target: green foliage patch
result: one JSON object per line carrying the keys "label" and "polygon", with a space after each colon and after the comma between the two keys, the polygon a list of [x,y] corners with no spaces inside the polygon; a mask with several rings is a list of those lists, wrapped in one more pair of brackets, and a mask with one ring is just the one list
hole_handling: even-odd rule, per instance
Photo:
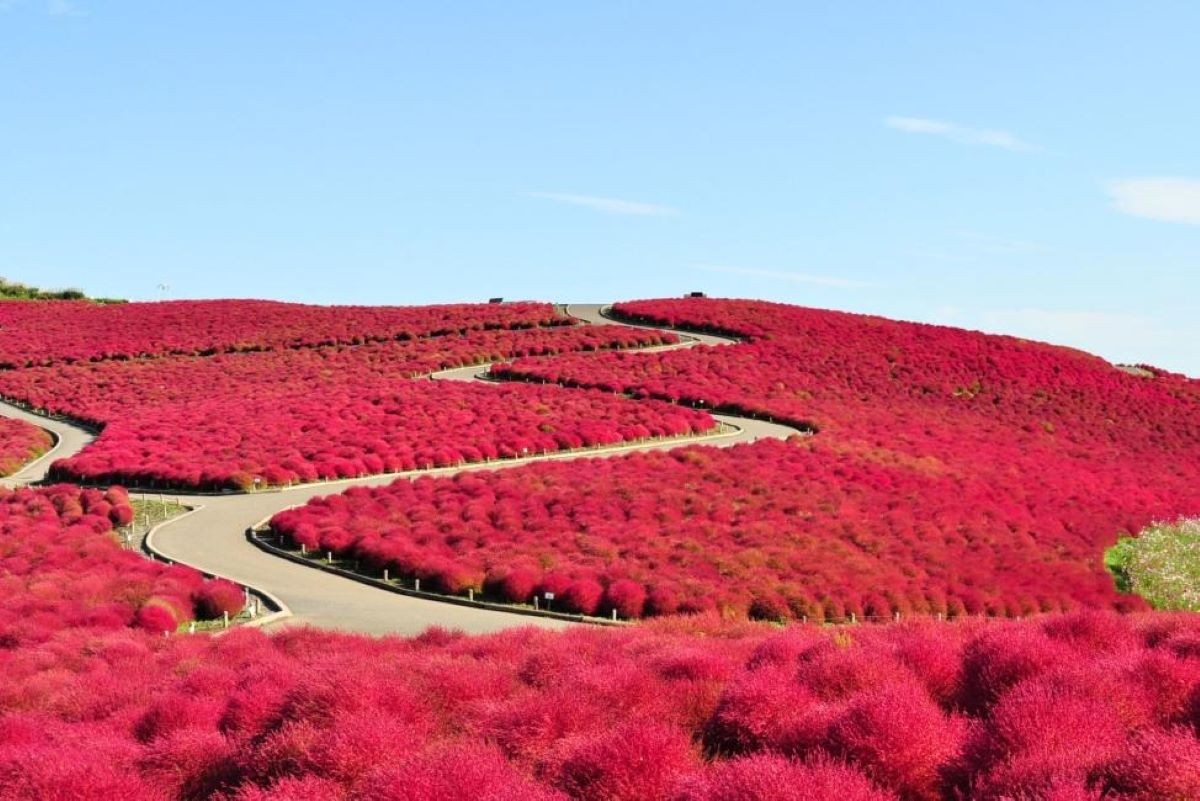
{"label": "green foliage patch", "polygon": [[[89,300],[87,296],[82,290],[75,288],[69,288],[57,290],[46,290],[13,281],[0,277],[0,300]],[[103,298],[91,298],[98,303],[119,303],[124,301],[115,299]]]}
{"label": "green foliage patch", "polygon": [[1105,563],[1120,590],[1138,594],[1156,609],[1179,611],[1200,611],[1200,519],[1182,519],[1174,523],[1158,523],[1146,529],[1136,538],[1124,537],[1105,553]]}

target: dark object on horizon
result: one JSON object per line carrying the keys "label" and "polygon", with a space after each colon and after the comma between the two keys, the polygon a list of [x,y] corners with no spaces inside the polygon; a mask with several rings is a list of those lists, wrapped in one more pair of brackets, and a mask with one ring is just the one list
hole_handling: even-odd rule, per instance
{"label": "dark object on horizon", "polygon": [[687,294],[686,297],[691,298],[707,298],[706,294],[703,292],[694,291]]}
{"label": "dark object on horizon", "polygon": [[495,297],[491,298],[487,301],[491,304],[496,304],[503,303],[503,297]]}

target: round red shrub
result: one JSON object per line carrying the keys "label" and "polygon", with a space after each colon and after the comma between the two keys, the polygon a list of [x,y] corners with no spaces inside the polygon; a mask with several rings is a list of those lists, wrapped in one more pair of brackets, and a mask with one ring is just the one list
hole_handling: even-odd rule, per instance
{"label": "round red shrub", "polygon": [[1037,676],[1056,664],[1070,664],[1076,657],[1066,644],[1051,639],[1039,628],[1005,624],[992,628],[983,629],[965,646],[963,658],[963,691],[962,704],[969,710],[977,713],[987,709],[1000,695],[1020,681]]}
{"label": "round red shrub", "polygon": [[579,579],[570,583],[562,594],[563,607],[568,611],[586,615],[594,615],[598,609],[604,593],[604,587],[598,582],[591,579]]}
{"label": "round red shrub", "polygon": [[133,732],[139,741],[146,742],[188,728],[215,729],[225,706],[225,700],[201,695],[195,696],[172,692],[164,695],[148,703],[145,710],[134,724]]}
{"label": "round red shrub", "polygon": [[567,589],[573,582],[572,578],[568,574],[558,571],[549,571],[544,574],[539,587],[539,594],[551,593],[557,598],[561,598]]}
{"label": "round red shrub", "polygon": [[1189,729],[1176,728],[1169,730],[1145,729],[1132,739],[1127,749],[1105,772],[1109,787],[1131,801],[1190,801],[1200,798],[1200,743]]}
{"label": "round red shrub", "polygon": [[645,587],[641,583],[626,579],[618,579],[610,584],[605,591],[605,607],[616,611],[618,617],[625,619],[632,619],[640,617],[646,602],[647,593]]}
{"label": "round red shrub", "polygon": [[809,763],[795,761],[778,755],[761,754],[715,763],[703,773],[687,777],[672,801],[897,801],[897,796],[874,785],[863,773],[847,765],[826,760],[819,760]]}
{"label": "round red shrub", "polygon": [[753,597],[748,610],[748,614],[751,619],[774,621],[790,618],[790,609],[785,598],[778,593],[767,591],[761,591]]}
{"label": "round red shrub", "polygon": [[246,785],[242,787],[231,797],[231,801],[343,801],[348,797],[345,789],[334,781],[316,776],[307,775],[299,777],[286,776],[268,786]]}
{"label": "round red shrub", "polygon": [[112,523],[118,526],[126,526],[131,524],[134,519],[134,510],[132,506],[127,503],[121,504],[113,505],[109,511],[109,516]]}
{"label": "round red shrub", "polygon": [[1056,780],[1086,775],[1116,758],[1125,750],[1126,727],[1101,690],[1095,693],[1080,682],[1067,683],[1044,678],[1024,681],[1004,694],[995,704],[983,730],[967,749],[966,768],[984,779],[979,784],[998,797],[1017,796],[1039,792]]}
{"label": "round red shrub", "polygon": [[155,602],[157,599],[152,599],[138,609],[135,618],[136,624],[142,629],[152,633],[159,634],[173,632],[177,630],[182,622],[177,612],[171,605]]}
{"label": "round red shrub", "polygon": [[896,626],[896,638],[895,653],[898,661],[909,669],[939,705],[948,709],[961,694],[962,682],[962,644],[958,638],[950,636],[939,636],[928,628],[905,629]]}
{"label": "round red shrub", "polygon": [[664,616],[673,614],[678,611],[681,601],[679,592],[674,586],[662,584],[656,584],[649,589],[645,606],[645,610],[648,615]]}
{"label": "round red shrub", "polygon": [[380,766],[394,764],[407,758],[424,747],[428,741],[429,734],[421,724],[391,710],[372,706],[366,709],[337,713],[328,726],[312,734],[312,741],[305,750],[304,768],[306,772],[336,780],[340,786],[354,789],[361,788],[372,781]]}
{"label": "round red shrub", "polygon": [[220,733],[210,729],[189,728],[173,732],[150,743],[138,763],[139,770],[171,797],[189,799],[210,798],[216,791],[235,784],[239,777],[235,757],[237,753],[236,746]]}
{"label": "round red shrub", "polygon": [[701,733],[706,751],[712,755],[737,755],[767,749],[803,754],[825,742],[828,728],[836,713],[836,708],[821,702],[803,685],[796,681],[794,669],[786,667],[763,667],[738,675],[726,688]]}
{"label": "round red shrub", "polygon": [[225,613],[231,618],[236,617],[245,606],[245,591],[241,586],[224,579],[217,578],[209,580],[191,594],[197,617],[203,620],[212,620],[222,618]]}
{"label": "round red shrub", "polygon": [[57,744],[18,748],[0,746],[0,801],[114,801],[163,801],[165,795],[152,779],[141,776],[129,761],[115,759],[107,750],[94,742]]}
{"label": "round red shrub", "polygon": [[1066,643],[1088,654],[1099,654],[1113,652],[1126,652],[1136,647],[1137,636],[1123,617],[1110,615],[1094,610],[1087,610],[1055,616],[1044,622],[1042,628],[1052,640]]}
{"label": "round red shrub", "polygon": [[697,765],[698,761],[687,732],[648,721],[634,721],[569,744],[565,756],[554,771],[553,784],[578,801],[637,801],[665,797],[681,776]]}
{"label": "round red shrub", "polygon": [[360,794],[355,797],[363,801],[494,801],[567,801],[566,796],[538,785],[515,769],[497,749],[477,744],[452,742],[428,750],[387,766],[383,766],[366,781]]}
{"label": "round red shrub", "polygon": [[536,590],[541,579],[541,571],[531,565],[517,565],[506,570],[498,577],[488,582],[491,589],[495,592],[505,601],[512,603],[528,603]]}
{"label": "round red shrub", "polygon": [[[832,700],[848,699],[861,692],[892,684],[906,684],[915,681],[912,672],[899,662],[893,653],[883,649],[867,647],[845,647],[844,642],[826,639],[815,644],[799,656],[795,676],[819,697]],[[847,634],[847,638],[853,638],[854,634]]]}
{"label": "round red shrub", "polygon": [[835,722],[830,731],[829,749],[866,772],[882,786],[892,789],[908,801],[936,801],[946,795],[942,772],[958,755],[966,730],[965,723],[948,716],[932,701],[923,688],[914,683],[890,685],[871,690],[851,700],[846,712]]}

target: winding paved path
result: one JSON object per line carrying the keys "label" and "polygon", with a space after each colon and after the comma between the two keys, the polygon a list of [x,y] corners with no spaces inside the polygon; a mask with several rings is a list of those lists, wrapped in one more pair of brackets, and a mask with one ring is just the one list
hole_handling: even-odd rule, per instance
{"label": "winding paved path", "polygon": [[[308,624],[324,628],[375,634],[416,634],[433,625],[464,630],[469,633],[485,633],[516,626],[535,626],[558,629],[572,624],[564,621],[463,606],[399,595],[269,555],[246,541],[245,530],[282,510],[354,486],[383,486],[405,477],[425,475],[451,475],[464,471],[505,469],[539,461],[613,455],[633,451],[670,449],[692,442],[707,442],[721,447],[766,438],[785,438],[799,432],[785,425],[716,414],[715,418],[737,430],[723,435],[681,439],[661,443],[620,446],[582,453],[569,452],[457,467],[323,483],[261,493],[202,496],[179,493],[149,494],[142,497],[168,497],[197,508],[197,512],[159,527],[152,536],[153,550],[171,559],[270,593],[288,608],[292,614],[276,625]],[[0,414],[27,420],[55,433],[60,442],[53,452],[5,480],[10,484],[26,484],[42,480],[51,461],[75,454],[95,438],[90,433],[71,424],[34,415],[8,404],[0,404]],[[567,312],[594,325],[614,322],[600,315],[601,305],[570,305]],[[442,371],[431,376],[434,380],[473,380],[488,369],[485,365]],[[698,344],[729,344],[737,340],[701,334],[688,334],[686,341],[665,348],[689,347]]]}
{"label": "winding paved path", "polygon": [[0,486],[14,487],[36,483],[44,480],[50,466],[54,460],[76,454],[95,439],[95,435],[81,427],[74,424],[34,414],[14,405],[0,401],[0,415],[25,421],[50,432],[55,437],[55,444],[47,453],[23,466],[21,470],[0,480]]}

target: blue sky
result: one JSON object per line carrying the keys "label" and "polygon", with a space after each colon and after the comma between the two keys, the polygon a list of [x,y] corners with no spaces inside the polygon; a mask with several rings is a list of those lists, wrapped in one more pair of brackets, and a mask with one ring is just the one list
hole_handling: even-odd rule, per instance
{"label": "blue sky", "polygon": [[536,2],[480,3],[312,2],[196,3],[0,0],[0,276],[130,298],[249,296],[320,302],[415,303],[502,297],[603,300],[707,291],[1001,331],[1083,347],[1117,361],[1139,361],[1200,376],[1200,62],[1195,45],[1200,7],[1189,3],[884,3]]}

